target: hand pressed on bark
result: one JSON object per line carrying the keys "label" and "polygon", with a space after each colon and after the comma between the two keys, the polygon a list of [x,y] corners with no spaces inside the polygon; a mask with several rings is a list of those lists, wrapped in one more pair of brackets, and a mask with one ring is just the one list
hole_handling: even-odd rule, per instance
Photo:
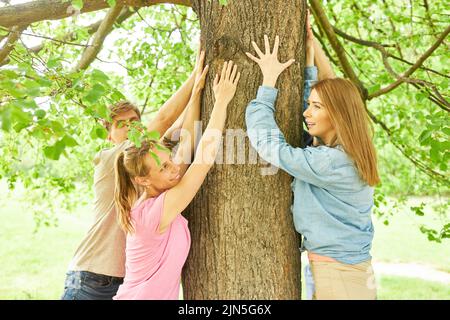
{"label": "hand pressed on bark", "polygon": [[293,58],[284,63],[280,63],[278,60],[279,35],[275,37],[275,42],[274,47],[272,52],[270,52],[270,48],[268,36],[264,34],[265,49],[265,53],[262,53],[256,43],[252,40],[252,44],[259,57],[259,59],[248,52],[245,53],[249,58],[257,63],[260,67],[263,74],[263,85],[266,86],[274,87],[279,75],[295,61]]}
{"label": "hand pressed on bark", "polygon": [[205,55],[205,51],[203,49],[197,56],[196,65],[194,71],[195,78],[192,92],[192,96],[200,94],[203,88],[204,88],[205,80],[207,73],[209,69],[209,65],[206,65],[203,69]]}

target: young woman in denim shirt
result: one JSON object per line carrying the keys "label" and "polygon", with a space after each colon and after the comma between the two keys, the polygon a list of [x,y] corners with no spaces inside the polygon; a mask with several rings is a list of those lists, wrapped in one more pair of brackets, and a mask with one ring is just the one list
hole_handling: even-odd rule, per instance
{"label": "young woman in denim shirt", "polygon": [[[334,77],[326,58],[315,40],[308,22],[307,29],[307,55],[304,90],[306,108],[303,113],[310,135],[314,137],[312,145],[305,148],[295,148],[288,144],[276,123],[274,118],[275,102],[278,90],[274,88],[279,75],[294,62],[293,58],[285,63],[280,63],[277,57],[279,37],[275,39],[274,50],[270,52],[268,36],[264,36],[266,53],[262,53],[258,46],[253,42],[258,58],[247,52],[247,56],[259,65],[263,74],[263,84],[258,90],[256,99],[251,101],[246,110],[246,121],[250,142],[264,160],[284,170],[294,177],[292,188],[294,195],[293,213],[295,228],[303,237],[303,247],[307,250],[315,285],[314,299],[376,299],[376,286],[372,268],[370,251],[374,232],[371,216],[371,210],[373,206],[373,188],[379,181],[375,149],[372,141],[369,122],[359,90],[351,81]],[[315,59],[321,70],[322,78],[317,83],[317,69],[314,65]],[[314,48],[318,55],[314,60]]]}

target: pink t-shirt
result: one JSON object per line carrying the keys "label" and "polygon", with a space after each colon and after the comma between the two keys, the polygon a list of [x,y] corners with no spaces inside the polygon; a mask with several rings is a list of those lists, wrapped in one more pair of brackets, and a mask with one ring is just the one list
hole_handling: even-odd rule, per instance
{"label": "pink t-shirt", "polygon": [[166,191],[157,197],[147,199],[131,210],[131,216],[134,227],[135,233],[127,235],[126,246],[126,271],[124,281],[113,298],[115,300],[149,299],[158,300],[178,300],[179,295],[181,272],[189,251],[191,239],[187,221],[180,213],[162,235],[158,233],[158,229],[163,210],[164,199]]}

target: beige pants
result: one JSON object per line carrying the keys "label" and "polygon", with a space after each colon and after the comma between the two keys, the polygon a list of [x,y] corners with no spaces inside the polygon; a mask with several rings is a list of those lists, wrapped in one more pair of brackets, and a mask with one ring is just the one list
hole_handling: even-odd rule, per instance
{"label": "beige pants", "polygon": [[376,300],[376,281],[370,260],[356,265],[345,264],[338,262],[328,262],[310,261],[310,265],[315,285],[315,292],[313,296],[313,300]]}

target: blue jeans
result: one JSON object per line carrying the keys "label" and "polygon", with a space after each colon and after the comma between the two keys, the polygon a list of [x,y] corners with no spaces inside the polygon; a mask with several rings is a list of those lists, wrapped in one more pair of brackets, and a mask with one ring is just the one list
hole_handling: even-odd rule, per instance
{"label": "blue jeans", "polygon": [[67,271],[64,288],[64,292],[61,298],[63,300],[111,300],[113,296],[115,296],[119,287],[123,282],[123,278],[115,277],[84,271]]}

